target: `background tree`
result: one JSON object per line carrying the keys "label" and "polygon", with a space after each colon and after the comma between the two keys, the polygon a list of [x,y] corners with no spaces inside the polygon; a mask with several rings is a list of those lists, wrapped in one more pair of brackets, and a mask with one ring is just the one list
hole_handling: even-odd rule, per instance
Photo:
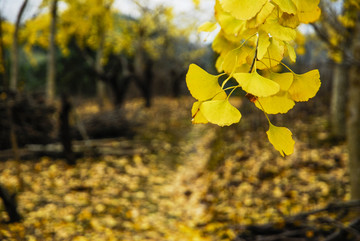
{"label": "background tree", "polygon": [[359,16],[360,8],[360,4],[356,1],[347,0],[343,1],[322,1],[320,5],[323,11],[321,22],[312,25],[320,38],[327,44],[330,57],[334,60],[335,64],[333,76],[333,84],[331,102],[331,118],[332,134],[336,137],[342,139],[346,136],[348,145],[349,155],[349,170],[351,182],[351,197],[356,200],[360,199],[360,154],[358,147],[360,144],[360,134],[359,129],[360,123],[359,100],[358,95],[359,91],[359,83],[357,70],[360,62],[358,53],[360,20]]}
{"label": "background tree", "polygon": [[55,40],[56,34],[57,4],[58,0],[52,0],[50,4],[50,14],[51,18],[50,29],[49,43],[48,56],[47,71],[46,92],[46,98],[48,103],[52,103],[54,99],[55,95],[55,91],[56,71],[56,45]]}
{"label": "background tree", "polygon": [[26,7],[28,0],[24,0],[21,6],[16,19],[15,28],[13,35],[12,47],[11,58],[11,70],[10,85],[10,89],[14,91],[18,90],[17,89],[17,87],[19,72],[19,53],[18,38],[20,25],[22,16]]}

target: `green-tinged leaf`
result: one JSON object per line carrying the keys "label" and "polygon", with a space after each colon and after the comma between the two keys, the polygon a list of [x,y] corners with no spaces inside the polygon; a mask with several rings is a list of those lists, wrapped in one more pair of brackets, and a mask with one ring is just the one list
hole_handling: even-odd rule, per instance
{"label": "green-tinged leaf", "polygon": [[294,76],[293,82],[288,91],[291,97],[294,101],[306,101],[311,98],[315,96],[319,89],[321,85],[320,76],[319,71],[316,69],[303,74],[297,75],[299,74],[293,74]]}
{"label": "green-tinged leaf", "polygon": [[270,123],[269,129],[266,133],[270,142],[274,147],[275,149],[279,151],[282,156],[292,154],[294,150],[294,147],[295,141],[293,140],[291,131],[287,128],[283,127],[277,127]]}
{"label": "green-tinged leaf", "polygon": [[286,113],[291,109],[292,109],[295,104],[293,100],[288,97],[288,93],[283,91],[281,91],[281,92],[275,95],[267,97],[260,97],[255,103],[256,107],[257,107],[262,110],[262,107],[266,113],[271,114]]}
{"label": "green-tinged leaf", "polygon": [[218,82],[218,80],[219,76],[212,75],[208,73],[198,66],[194,64],[191,64],[187,73],[186,78],[186,82],[189,90],[192,96],[196,99],[202,101],[208,100],[213,98],[213,97],[222,93],[224,93],[224,91],[220,86]]}
{"label": "green-tinged leaf", "polygon": [[210,32],[214,31],[217,27],[217,26],[216,22],[205,22],[205,23],[201,25],[198,29],[198,32]]}
{"label": "green-tinged leaf", "polygon": [[265,97],[273,95],[279,92],[280,88],[279,84],[270,79],[263,77],[260,75],[255,71],[251,73],[236,73],[235,72],[234,77],[240,85],[244,91],[258,97]]}
{"label": "green-tinged leaf", "polygon": [[206,101],[201,104],[200,109],[205,118],[210,122],[216,124],[220,126],[226,126],[239,122],[241,118],[241,114],[238,109],[231,105],[228,100],[214,100],[210,101]]}
{"label": "green-tinged leaf", "polygon": [[250,0],[220,0],[221,5],[225,11],[230,13],[231,15],[240,20],[247,20],[253,18],[261,9],[268,0],[256,0],[258,1]]}
{"label": "green-tinged leaf", "polygon": [[289,72],[285,73],[279,73],[271,72],[270,77],[270,79],[274,81],[280,85],[280,90],[285,91],[287,91],[290,87],[293,81],[293,74]]}
{"label": "green-tinged leaf", "polygon": [[286,46],[290,60],[293,62],[296,62],[296,53],[292,45],[287,42],[284,42]]}
{"label": "green-tinged leaf", "polygon": [[284,12],[288,13],[289,14],[295,14],[297,10],[297,9],[294,3],[290,0],[273,0],[271,1],[278,5],[280,9]]}

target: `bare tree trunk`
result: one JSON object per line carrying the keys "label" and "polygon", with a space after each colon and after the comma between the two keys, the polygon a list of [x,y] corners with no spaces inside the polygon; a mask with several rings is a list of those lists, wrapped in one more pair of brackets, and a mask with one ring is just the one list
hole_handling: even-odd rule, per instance
{"label": "bare tree trunk", "polygon": [[[105,35],[104,31],[100,31],[99,36],[100,34],[100,42],[99,47],[96,53],[95,65],[95,69],[97,73],[103,74],[103,66],[101,61],[103,57],[104,49]],[[104,82],[104,80],[102,80],[99,78],[98,77],[96,84],[97,82],[97,95],[98,101],[100,108],[103,108],[105,103],[106,93],[106,85]]]}
{"label": "bare tree trunk", "polygon": [[[355,61],[350,69],[349,104],[349,117],[347,123],[347,137],[349,156],[349,171],[350,175],[351,195],[352,200],[360,200],[360,70],[359,66],[360,60],[360,24],[358,21],[353,37],[354,41],[352,50]],[[358,14],[358,18],[360,19],[360,14]]]}
{"label": "bare tree trunk", "polygon": [[55,39],[56,32],[57,4],[57,0],[52,0],[50,9],[51,13],[50,35],[49,44],[48,55],[47,72],[46,93],[46,99],[49,104],[53,102],[55,95],[55,91],[56,69],[56,60],[55,56],[56,52]]}
{"label": "bare tree trunk", "polygon": [[332,97],[331,100],[331,128],[332,136],[337,139],[341,140],[345,139],[346,135],[346,115],[347,97],[346,99],[347,94],[348,76],[349,70],[347,66],[343,64],[335,64],[334,68],[333,77]]}
{"label": "bare tree trunk", "polygon": [[11,56],[11,69],[10,86],[10,90],[15,91],[17,90],[17,86],[19,73],[19,60],[18,39],[18,35],[20,24],[21,18],[28,2],[28,0],[24,0],[23,4],[22,4],[16,20],[14,33],[13,34],[13,38]]}

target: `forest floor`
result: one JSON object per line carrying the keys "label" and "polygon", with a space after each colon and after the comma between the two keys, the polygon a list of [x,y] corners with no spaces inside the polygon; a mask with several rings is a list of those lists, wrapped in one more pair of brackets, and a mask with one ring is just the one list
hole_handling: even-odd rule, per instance
{"label": "forest floor", "polygon": [[[23,218],[22,222],[13,224],[0,223],[0,240],[114,240],[135,241],[139,240],[170,241],[234,240],[246,225],[272,223],[282,224],[285,217],[324,207],[329,203],[349,200],[349,180],[347,170],[347,153],[345,143],[335,144],[327,141],[327,117],[323,115],[308,115],[304,112],[289,114],[288,119],[274,117],[274,124],[288,126],[293,132],[296,143],[294,154],[283,159],[266,138],[267,123],[260,111],[245,107],[240,124],[222,128],[212,125],[192,125],[190,113],[193,100],[187,96],[179,99],[156,98],[152,108],[145,109],[142,102],[134,100],[125,105],[126,118],[135,124],[136,135],[130,140],[116,139],[110,144],[115,150],[120,143],[125,142],[139,152],[121,156],[108,155],[97,158],[78,158],[76,166],[68,166],[64,160],[53,160],[47,157],[19,162],[11,160],[0,163],[0,183],[17,194],[18,208]],[[88,106],[79,109],[79,113],[93,112],[96,107]],[[7,213],[0,205],[0,220],[7,221]],[[306,234],[310,239],[315,234],[310,228]],[[242,101],[235,99],[234,104],[239,106]]]}

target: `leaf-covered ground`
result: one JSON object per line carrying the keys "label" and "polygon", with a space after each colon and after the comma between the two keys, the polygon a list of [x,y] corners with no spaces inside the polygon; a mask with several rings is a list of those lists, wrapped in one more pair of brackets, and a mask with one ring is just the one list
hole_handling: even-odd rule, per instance
{"label": "leaf-covered ground", "polygon": [[[328,120],[323,116],[300,118],[295,112],[287,119],[280,119],[275,123],[287,123],[293,131],[296,142],[295,152],[291,157],[282,158],[267,141],[265,132],[267,128],[262,116],[249,110],[238,125],[222,128],[211,125],[192,125],[189,112],[192,102],[190,98],[173,99],[158,98],[151,109],[143,109],[141,101],[133,101],[126,105],[127,118],[136,124],[137,135],[132,140],[113,141],[113,149],[122,141],[141,147],[139,153],[122,157],[106,156],[97,159],[87,158],[77,160],[76,166],[71,167],[61,160],[52,160],[46,157],[36,160],[29,160],[19,163],[9,160],[0,164],[0,183],[13,192],[17,192],[18,206],[24,221],[16,224],[0,224],[0,240],[141,240],[171,241],[233,240],[245,225],[281,221],[283,217],[326,206],[329,202],[349,200],[348,176],[346,168],[347,156],[345,145],[328,145],[326,128]],[[6,222],[7,216],[4,207],[0,205],[0,219]],[[238,106],[241,100],[234,100]]]}

